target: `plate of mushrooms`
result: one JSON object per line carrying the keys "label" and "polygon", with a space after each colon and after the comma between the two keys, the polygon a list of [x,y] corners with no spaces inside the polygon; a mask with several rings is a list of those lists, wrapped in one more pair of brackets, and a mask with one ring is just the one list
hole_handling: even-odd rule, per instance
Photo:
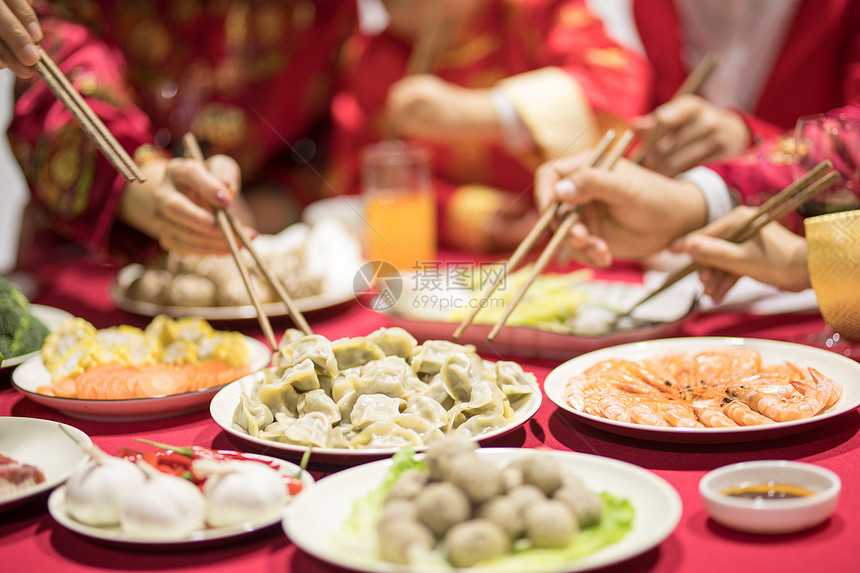
{"label": "plate of mushrooms", "polygon": [[657,475],[632,464],[589,454],[516,448],[476,448],[476,444],[456,438],[444,438],[420,455],[404,449],[392,458],[353,467],[322,479],[286,509],[283,522],[284,533],[300,548],[318,559],[353,570],[377,573],[467,570],[484,566],[496,571],[551,573],[588,570],[624,561],[656,546],[672,533],[682,514],[681,498],[673,487]]}

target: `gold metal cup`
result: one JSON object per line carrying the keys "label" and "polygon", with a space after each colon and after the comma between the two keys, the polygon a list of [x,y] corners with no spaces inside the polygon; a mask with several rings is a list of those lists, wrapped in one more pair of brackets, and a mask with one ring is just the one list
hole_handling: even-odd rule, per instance
{"label": "gold metal cup", "polygon": [[860,209],[811,217],[804,220],[805,230],[808,246],[808,267],[811,283],[816,295],[821,314],[826,323],[839,335],[853,342],[860,342]]}

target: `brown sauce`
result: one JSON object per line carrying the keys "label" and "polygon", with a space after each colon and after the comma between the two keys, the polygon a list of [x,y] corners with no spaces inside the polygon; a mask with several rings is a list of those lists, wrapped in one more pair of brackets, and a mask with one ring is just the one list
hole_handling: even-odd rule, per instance
{"label": "brown sauce", "polygon": [[726,489],[722,492],[724,495],[749,499],[788,499],[812,496],[814,492],[804,488],[787,484],[780,484],[769,482],[765,483],[753,484],[738,486]]}

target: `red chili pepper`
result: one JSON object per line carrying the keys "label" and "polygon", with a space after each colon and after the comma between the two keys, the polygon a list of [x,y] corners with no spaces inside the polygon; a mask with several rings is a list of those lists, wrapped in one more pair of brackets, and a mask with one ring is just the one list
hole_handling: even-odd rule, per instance
{"label": "red chili pepper", "polygon": [[163,452],[155,452],[157,459],[160,464],[176,465],[187,469],[191,467],[192,459],[180,453],[170,450]]}
{"label": "red chili pepper", "polygon": [[288,491],[290,495],[295,495],[302,491],[303,486],[302,482],[298,479],[294,477],[288,476],[284,476],[284,480],[287,486]]}

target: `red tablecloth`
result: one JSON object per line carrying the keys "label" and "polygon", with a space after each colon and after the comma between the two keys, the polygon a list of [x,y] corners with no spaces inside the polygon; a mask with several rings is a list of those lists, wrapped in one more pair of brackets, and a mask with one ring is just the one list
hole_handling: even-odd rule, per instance
{"label": "red tablecloth", "polygon": [[[545,399],[539,411],[527,425],[490,444],[494,446],[541,447],[603,455],[639,465],[668,480],[679,491],[684,503],[683,517],[675,532],[656,548],[606,571],[665,573],[683,572],[858,571],[854,545],[860,538],[860,495],[857,472],[860,467],[860,414],[854,411],[806,433],[745,444],[683,445],[636,440],[602,432],[579,423]],[[0,515],[0,571],[76,572],[107,570],[136,571],[268,571],[310,573],[340,570],[318,561],[293,546],[277,526],[266,530],[256,537],[203,550],[143,551],[105,546],[76,535],[54,522],[47,512],[45,496]],[[843,480],[842,500],[833,519],[807,532],[781,536],[757,536],[731,532],[708,519],[697,491],[698,480],[709,470],[735,461],[776,458],[808,461],[835,471]],[[237,448],[205,412],[159,421],[116,424],[71,419],[22,397],[10,385],[7,372],[0,380],[0,415],[42,418],[72,424],[90,435],[95,443],[112,454],[138,436],[176,445],[196,444],[220,448]],[[64,309],[101,327],[122,324],[146,325],[148,319],[115,309],[107,292],[114,273],[110,268],[90,264],[58,269],[54,282],[45,288],[35,302]],[[698,316],[684,328],[687,335],[743,336],[790,340],[822,328],[818,315],[753,316],[736,314],[707,314]],[[385,324],[383,317],[355,303],[309,315],[314,330],[330,338],[363,335]],[[541,382],[558,362],[518,359],[527,370],[533,371]],[[256,322],[228,325],[260,338]],[[343,467],[310,465],[316,479]],[[288,321],[275,322],[276,331],[290,326]]]}

